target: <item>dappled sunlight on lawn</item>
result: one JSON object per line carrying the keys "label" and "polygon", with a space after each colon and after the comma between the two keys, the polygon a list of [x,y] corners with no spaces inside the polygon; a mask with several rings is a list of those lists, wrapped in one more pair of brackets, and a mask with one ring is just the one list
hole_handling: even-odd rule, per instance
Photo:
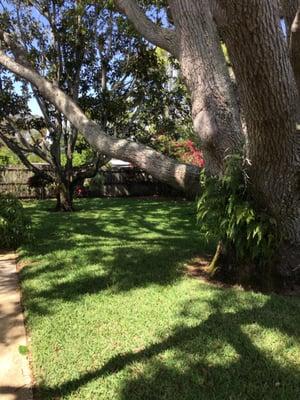
{"label": "dappled sunlight on lawn", "polygon": [[47,213],[48,202],[28,207],[28,211],[34,215],[36,241],[22,249],[25,266],[21,274],[27,323],[32,339],[32,356],[39,398],[127,400],[258,399],[298,399],[300,383],[300,299],[276,296],[270,296],[234,289],[222,289],[188,277],[183,272],[183,263],[200,253],[210,250],[199,235],[192,203],[125,200],[95,200],[79,202],[80,212],[69,214]]}

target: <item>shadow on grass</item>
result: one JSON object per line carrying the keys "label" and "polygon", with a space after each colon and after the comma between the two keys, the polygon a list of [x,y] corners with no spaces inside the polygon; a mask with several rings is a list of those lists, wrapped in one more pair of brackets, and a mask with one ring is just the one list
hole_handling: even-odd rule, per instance
{"label": "shadow on grass", "polygon": [[[291,352],[300,336],[300,300],[273,296],[264,297],[264,301],[257,301],[257,296],[247,293],[210,287],[207,298],[200,297],[183,304],[181,309],[182,323],[159,341],[139,350],[115,355],[100,368],[95,368],[79,376],[56,386],[41,386],[36,389],[37,399],[66,398],[76,392],[74,396],[95,380],[100,387],[104,379],[125,371],[121,378],[117,400],[144,400],[271,399],[300,399],[300,377],[299,362]],[[35,224],[36,241],[23,249],[23,255],[38,262],[23,270],[25,305],[28,313],[47,317],[56,301],[66,301],[75,302],[87,294],[97,294],[103,291],[120,292],[150,285],[169,285],[181,276],[182,263],[202,250],[207,251],[198,233],[191,204],[144,202],[125,200],[95,200],[79,203],[85,210],[72,214],[46,213],[49,203],[40,204],[33,212]],[[202,318],[203,302],[207,302],[208,317]],[[282,335],[284,344],[279,342]]]}
{"label": "shadow on grass", "polygon": [[32,212],[35,225],[35,240],[23,248],[22,255],[38,262],[22,271],[21,276],[24,281],[41,280],[50,284],[23,292],[29,311],[44,315],[51,311],[51,300],[63,299],[69,301],[76,300],[86,294],[95,294],[103,290],[124,291],[153,284],[163,285],[170,284],[181,276],[184,261],[197,254],[200,247],[206,247],[199,235],[192,204],[184,203],[179,205],[175,202],[142,202],[130,200],[101,200],[97,199],[80,203],[81,208],[85,205],[84,211],[71,214],[51,213],[46,211],[49,206],[49,202],[40,204]]}
{"label": "shadow on grass", "polygon": [[[29,213],[34,216],[35,226],[34,232],[35,240],[24,249],[31,256],[46,254],[50,251],[71,249],[75,246],[84,247],[91,244],[91,240],[100,239],[100,243],[104,240],[112,240],[134,242],[141,239],[149,240],[149,235],[160,240],[170,240],[178,238],[187,239],[193,241],[199,241],[198,228],[195,222],[195,212],[193,203],[160,202],[151,201],[141,202],[133,200],[96,199],[80,201],[81,212],[69,213],[48,213],[49,201],[39,204]],[[82,236],[78,239],[76,235]]]}
{"label": "shadow on grass", "polygon": [[[299,342],[300,310],[300,302],[290,299],[271,295],[263,306],[242,306],[236,311],[229,309],[240,300],[235,290],[213,289],[214,295],[208,302],[212,312],[207,319],[195,326],[179,326],[166,338],[139,351],[120,354],[111,358],[102,368],[85,373],[77,379],[70,380],[57,387],[44,387],[37,388],[38,399],[64,398],[95,380],[116,374],[125,369],[132,372],[138,363],[142,363],[144,368],[138,368],[138,373],[127,374],[121,385],[119,400],[155,400],[244,399],[298,399],[300,394],[300,376],[299,363],[293,363],[286,348],[286,359],[276,359],[274,348],[260,347],[253,343],[252,339],[243,327],[252,325],[263,338],[265,329],[272,330]],[[184,316],[196,316],[193,310],[194,304],[189,303],[183,309]],[[281,358],[284,351],[280,350]],[[268,344],[274,347],[274,343]],[[251,336],[256,337],[255,333]]]}

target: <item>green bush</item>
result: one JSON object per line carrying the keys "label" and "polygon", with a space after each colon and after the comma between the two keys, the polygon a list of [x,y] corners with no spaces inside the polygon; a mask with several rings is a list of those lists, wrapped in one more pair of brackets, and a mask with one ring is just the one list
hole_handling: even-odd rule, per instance
{"label": "green bush", "polygon": [[41,174],[35,174],[28,178],[28,179],[27,183],[30,188],[44,188],[51,183]]}
{"label": "green bush", "polygon": [[234,155],[227,158],[225,172],[223,176],[208,176],[204,169],[201,174],[201,196],[198,201],[197,208],[197,212],[198,222],[201,223],[201,231],[209,238],[218,239],[225,248],[235,248],[236,259],[237,263],[252,262],[258,265],[266,265],[273,257],[280,241],[276,227],[276,220],[269,215],[266,211],[262,209],[258,210],[249,192],[247,185],[248,181],[243,162],[242,157],[238,155]]}
{"label": "green bush", "polygon": [[11,195],[0,195],[0,248],[9,249],[13,249],[17,248],[20,244],[30,239],[31,235],[31,222],[29,217],[25,215],[23,207],[21,201]]}

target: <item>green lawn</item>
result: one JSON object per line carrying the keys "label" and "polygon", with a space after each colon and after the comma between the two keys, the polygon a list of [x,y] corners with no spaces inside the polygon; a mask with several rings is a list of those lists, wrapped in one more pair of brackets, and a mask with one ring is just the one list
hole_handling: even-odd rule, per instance
{"label": "green lawn", "polygon": [[300,299],[244,292],[237,289],[221,289],[184,276],[183,265],[191,257],[207,250],[197,231],[192,203],[97,199],[80,201],[76,205],[82,210],[73,214],[48,213],[49,201],[25,206],[34,219],[35,241],[22,249],[22,257],[30,261],[21,273],[24,305],[30,334],[34,373],[38,388],[36,399],[151,400],[169,400],[254,399],[287,400],[300,399]]}

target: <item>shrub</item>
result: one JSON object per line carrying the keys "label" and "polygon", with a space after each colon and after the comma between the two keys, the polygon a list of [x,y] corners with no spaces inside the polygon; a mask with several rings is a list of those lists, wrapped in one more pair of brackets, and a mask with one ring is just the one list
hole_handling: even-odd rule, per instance
{"label": "shrub", "polygon": [[26,216],[21,202],[16,198],[11,195],[0,195],[0,247],[7,249],[17,248],[20,244],[30,239],[31,235],[31,223],[29,217]]}
{"label": "shrub", "polygon": [[205,167],[204,166],[204,160],[202,152],[192,140],[188,139],[183,139],[175,140],[167,136],[168,135],[161,134],[154,139],[156,140],[152,143],[157,150],[165,154],[182,162],[195,165],[201,168]]}
{"label": "shrub", "polygon": [[42,173],[35,173],[35,174],[28,178],[28,179],[27,183],[30,188],[34,188],[36,193],[37,198],[41,200],[45,199],[47,195],[46,191],[46,187],[51,190],[51,189],[54,190],[55,186],[55,184],[53,178],[49,179],[49,177]]}
{"label": "shrub", "polygon": [[177,158],[186,163],[195,165],[201,168],[205,167],[204,166],[204,160],[203,156],[202,151],[198,149],[194,142],[191,140],[186,140],[182,141],[178,141],[175,145],[176,150],[175,153],[177,157]]}
{"label": "shrub", "polygon": [[28,178],[27,184],[32,188],[42,188],[46,187],[49,183],[49,182],[43,175],[39,174],[35,174]]}
{"label": "shrub", "polygon": [[248,189],[248,181],[243,162],[242,157],[238,155],[234,155],[227,158],[225,172],[223,176],[208,176],[204,169],[201,173],[201,195],[198,201],[197,210],[198,221],[201,222],[201,231],[208,237],[216,239],[217,238],[224,248],[234,248],[236,260],[238,265],[251,262],[259,266],[264,266],[269,263],[275,253],[280,241],[276,227],[276,220],[269,215],[264,209],[257,209]]}

